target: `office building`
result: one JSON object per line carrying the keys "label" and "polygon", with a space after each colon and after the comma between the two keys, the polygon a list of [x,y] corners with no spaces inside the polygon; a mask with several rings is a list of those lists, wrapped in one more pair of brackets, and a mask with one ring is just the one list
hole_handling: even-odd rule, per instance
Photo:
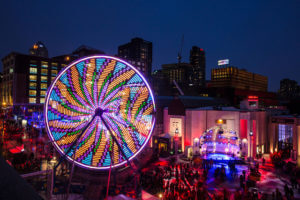
{"label": "office building", "polygon": [[225,67],[212,69],[211,74],[211,78],[210,87],[215,88],[232,88],[245,90],[266,92],[268,88],[268,78],[265,76],[246,71],[245,69],[238,69],[237,67],[227,66],[229,67]]}
{"label": "office building", "polygon": [[119,57],[124,59],[130,63],[143,73],[145,76],[150,77],[152,70],[152,42],[146,41],[140,38],[133,38],[129,43],[122,45],[118,47],[118,55]]}
{"label": "office building", "polygon": [[193,68],[191,77],[192,79],[191,81],[193,85],[198,86],[204,87],[205,85],[205,74],[206,66],[205,53],[203,49],[196,46],[193,46],[191,50],[190,51],[190,64],[192,65],[192,69]]}
{"label": "office building", "polygon": [[103,51],[91,48],[83,45],[76,49],[72,54],[62,55],[50,58],[48,56],[48,51],[45,45],[41,42],[37,42],[29,49],[29,55],[13,52],[2,58],[3,70],[3,80],[1,86],[1,102],[7,106],[12,106],[15,108],[19,106],[28,106],[41,108],[44,103],[47,90],[53,80],[54,80],[58,73],[72,61],[81,57],[97,54],[104,54]]}
{"label": "office building", "polygon": [[290,98],[295,97],[299,97],[300,95],[300,87],[297,82],[298,81],[287,79],[282,79],[280,82],[280,87],[279,94],[284,97]]}
{"label": "office building", "polygon": [[47,89],[51,82],[56,76],[61,69],[66,66],[69,61],[65,60],[55,59],[30,55],[26,55],[18,53],[13,52],[2,58],[3,68],[2,95],[2,101],[8,106],[13,106],[33,104],[42,104],[45,102],[45,98]]}

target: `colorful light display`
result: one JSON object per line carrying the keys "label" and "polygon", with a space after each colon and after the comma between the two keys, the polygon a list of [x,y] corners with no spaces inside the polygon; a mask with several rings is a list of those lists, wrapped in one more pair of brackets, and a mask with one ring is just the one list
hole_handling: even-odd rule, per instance
{"label": "colorful light display", "polygon": [[[72,144],[76,143],[66,156],[68,160],[72,161],[79,166],[91,169],[107,169],[111,167],[118,167],[124,165],[127,161],[133,159],[145,146],[150,138],[155,122],[155,105],[153,95],[148,83],[138,70],[124,61],[114,57],[98,55],[84,58],[71,64],[61,71],[48,90],[44,109],[45,115],[46,128],[50,139],[56,148],[62,155],[67,153]],[[122,154],[118,146],[115,142],[119,144],[127,158]],[[97,110],[101,110],[101,117],[96,115]],[[109,132],[106,127],[102,120],[104,119],[110,130]],[[112,133],[117,141],[113,141]],[[84,133],[81,132],[85,129]]]}

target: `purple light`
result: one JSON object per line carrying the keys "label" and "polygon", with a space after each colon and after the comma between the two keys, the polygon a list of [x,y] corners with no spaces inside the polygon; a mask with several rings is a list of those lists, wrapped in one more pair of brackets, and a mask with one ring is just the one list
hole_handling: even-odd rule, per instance
{"label": "purple light", "polygon": [[[52,133],[52,128],[50,129],[48,113],[51,94],[58,81],[70,68],[84,61],[87,63],[92,59],[101,59],[101,58],[105,59],[114,60],[123,64],[124,64],[134,70],[135,73],[139,75],[149,92],[149,94],[152,100],[153,112],[154,114],[156,111],[155,102],[153,94],[149,85],[144,76],[134,67],[130,64],[118,58],[110,56],[96,55],[98,56],[92,56],[86,57],[71,63],[66,68],[62,70],[52,83],[48,89],[44,108],[45,116],[45,121],[47,133],[50,139],[59,153],[63,155],[65,154],[62,148],[57,143]],[[153,115],[152,120],[151,128],[149,133],[142,145],[134,154],[129,157],[129,160],[131,160],[137,156],[144,148],[149,141],[152,134],[155,122],[155,118]],[[87,165],[76,160],[74,160],[74,163],[79,166],[90,169],[98,169],[96,170],[109,169],[111,166],[95,166]],[[108,115],[111,118],[115,119],[116,122],[120,123],[124,123],[124,120],[119,116],[108,113],[105,113],[103,117],[107,119]],[[89,115],[86,116],[90,116],[99,105],[98,103],[94,106],[86,104],[85,106],[90,107]],[[127,160],[123,160],[125,161],[119,163],[112,166],[113,168],[122,166],[122,165],[126,164]],[[92,98],[89,93],[86,98],[93,104]],[[103,129],[105,129],[101,122],[97,124]],[[73,158],[66,156],[69,161],[73,162]],[[76,116],[72,116],[72,119],[80,119],[80,117]],[[84,91],[89,91],[85,85],[83,88]],[[93,123],[93,124],[100,120],[96,118]],[[84,101],[79,98],[79,100],[83,105]],[[104,103],[107,103],[108,99],[104,99]],[[111,129],[115,129],[116,132],[116,127],[111,126]],[[95,132],[100,132],[97,128]],[[85,73],[87,73],[86,70],[87,70],[85,65]],[[74,94],[74,96],[78,96],[78,94]],[[81,138],[80,141],[81,141],[85,138]],[[80,111],[84,111],[83,109]],[[85,155],[88,153],[84,153]],[[97,65],[97,63],[94,64]],[[103,95],[103,93],[100,94]]]}

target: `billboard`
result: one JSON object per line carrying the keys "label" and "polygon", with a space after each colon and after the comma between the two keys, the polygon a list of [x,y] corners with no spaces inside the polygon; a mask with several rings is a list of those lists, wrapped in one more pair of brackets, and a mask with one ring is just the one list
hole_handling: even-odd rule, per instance
{"label": "billboard", "polygon": [[170,118],[170,133],[168,133],[172,136],[176,136],[181,137],[182,135],[182,119],[180,118]]}
{"label": "billboard", "polygon": [[218,60],[218,64],[219,66],[222,65],[228,65],[229,63],[229,59],[226,59],[222,60]]}

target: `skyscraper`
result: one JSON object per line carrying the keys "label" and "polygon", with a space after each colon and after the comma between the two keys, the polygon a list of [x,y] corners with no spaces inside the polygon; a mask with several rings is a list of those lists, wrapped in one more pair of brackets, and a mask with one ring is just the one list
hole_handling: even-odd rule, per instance
{"label": "skyscraper", "polygon": [[194,45],[190,51],[190,64],[191,64],[193,69],[191,77],[192,79],[191,83],[192,82],[194,86],[199,86],[204,87],[205,85],[205,75],[206,65],[205,52],[203,49],[196,46],[195,47]]}
{"label": "skyscraper", "polygon": [[152,42],[146,41],[141,38],[133,38],[129,43],[122,45],[118,47],[118,56],[126,60],[134,66],[139,70],[145,75],[148,77],[150,77],[152,69]]}

